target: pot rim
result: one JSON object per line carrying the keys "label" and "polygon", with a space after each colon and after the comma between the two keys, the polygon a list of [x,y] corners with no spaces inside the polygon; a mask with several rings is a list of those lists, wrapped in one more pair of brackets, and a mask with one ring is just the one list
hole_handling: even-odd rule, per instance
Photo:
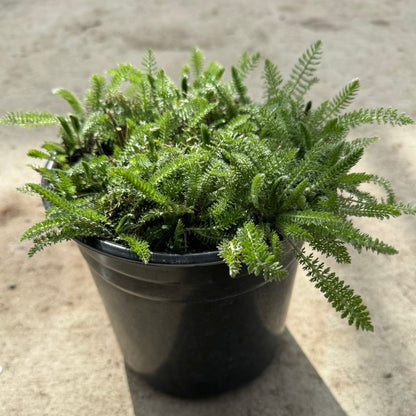
{"label": "pot rim", "polygon": [[[192,264],[215,263],[225,263],[219,256],[219,251],[208,251],[204,252],[182,254],[155,252],[151,252],[150,255],[149,263],[164,264]],[[112,256],[140,262],[143,263],[134,251],[120,244],[107,240],[91,237],[80,237],[73,238],[77,243]]]}

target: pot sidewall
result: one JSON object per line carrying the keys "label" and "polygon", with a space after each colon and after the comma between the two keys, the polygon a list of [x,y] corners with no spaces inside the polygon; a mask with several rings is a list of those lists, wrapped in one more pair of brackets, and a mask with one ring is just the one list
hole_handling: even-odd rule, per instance
{"label": "pot sidewall", "polygon": [[185,397],[196,397],[214,394],[233,388],[258,376],[272,360],[279,346],[279,336],[283,331],[292,291],[297,264],[292,253],[286,256],[284,263],[290,274],[280,282],[267,282],[244,271],[236,278],[230,278],[227,266],[214,255],[210,262],[187,264],[146,263],[109,254],[76,239],[81,252],[88,264],[114,330],[127,366],[137,373],[155,388],[164,392]]}

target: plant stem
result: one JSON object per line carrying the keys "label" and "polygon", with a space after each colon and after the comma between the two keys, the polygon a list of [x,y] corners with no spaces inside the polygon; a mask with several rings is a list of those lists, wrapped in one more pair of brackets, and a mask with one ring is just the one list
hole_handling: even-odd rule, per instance
{"label": "plant stem", "polygon": [[113,125],[119,140],[120,145],[123,146],[124,144],[124,138],[122,132],[122,128],[118,126],[116,120],[115,120],[113,115],[109,109],[106,109],[106,113],[108,116],[110,120]]}

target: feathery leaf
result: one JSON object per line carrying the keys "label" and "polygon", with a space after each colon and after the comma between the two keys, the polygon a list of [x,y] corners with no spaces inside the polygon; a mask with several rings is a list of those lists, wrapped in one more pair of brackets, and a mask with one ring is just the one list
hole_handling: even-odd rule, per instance
{"label": "feathery leaf", "polygon": [[69,104],[75,113],[77,115],[81,117],[83,116],[84,112],[82,105],[79,100],[73,93],[66,89],[61,88],[57,88],[52,91],[54,95],[55,94],[58,95],[65,99]]}
{"label": "feathery leaf", "polygon": [[0,124],[4,124],[17,125],[22,127],[29,128],[37,127],[47,125],[58,124],[58,116],[47,112],[9,112],[0,118]]}

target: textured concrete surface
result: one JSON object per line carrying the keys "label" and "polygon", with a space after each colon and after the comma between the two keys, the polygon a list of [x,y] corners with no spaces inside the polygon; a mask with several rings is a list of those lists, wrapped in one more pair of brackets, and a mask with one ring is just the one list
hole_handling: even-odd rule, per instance
{"label": "textured concrete surface", "polygon": [[[0,129],[0,271],[0,415],[119,415],[128,416],[191,415],[212,416],[220,414],[278,416],[411,416],[416,414],[416,334],[415,330],[416,308],[416,222],[414,218],[403,218],[389,222],[359,221],[364,229],[395,245],[401,253],[393,257],[377,257],[370,254],[354,255],[352,265],[336,267],[337,272],[362,295],[372,314],[376,330],[374,334],[357,332],[342,321],[299,270],[297,278],[282,353],[261,378],[247,386],[214,399],[199,401],[180,400],[156,393],[125,370],[122,358],[92,279],[76,248],[70,243],[50,248],[30,261],[25,254],[29,245],[17,242],[23,230],[43,215],[39,200],[17,193],[14,188],[37,178],[27,167],[26,151],[55,136],[54,129],[26,131],[5,126]],[[362,88],[355,106],[392,105],[416,118],[415,8],[412,0],[347,0],[225,1],[102,1],[0,0],[0,112],[23,110],[67,111],[65,102],[49,93],[52,88],[64,87],[79,93],[87,87],[89,75],[114,66],[120,61],[139,64],[144,51],[150,46],[156,52],[159,62],[173,78],[178,79],[180,65],[187,61],[189,49],[198,44],[208,57],[228,65],[234,63],[244,51],[258,51],[279,65],[286,74],[299,55],[316,39],[323,39],[325,52],[320,72],[321,84],[310,93],[315,100],[330,98],[353,77],[360,77]],[[400,199],[416,203],[416,127],[384,128],[373,127],[357,130],[355,137],[379,135],[383,138],[373,146],[359,167],[386,176],[392,181]]]}

